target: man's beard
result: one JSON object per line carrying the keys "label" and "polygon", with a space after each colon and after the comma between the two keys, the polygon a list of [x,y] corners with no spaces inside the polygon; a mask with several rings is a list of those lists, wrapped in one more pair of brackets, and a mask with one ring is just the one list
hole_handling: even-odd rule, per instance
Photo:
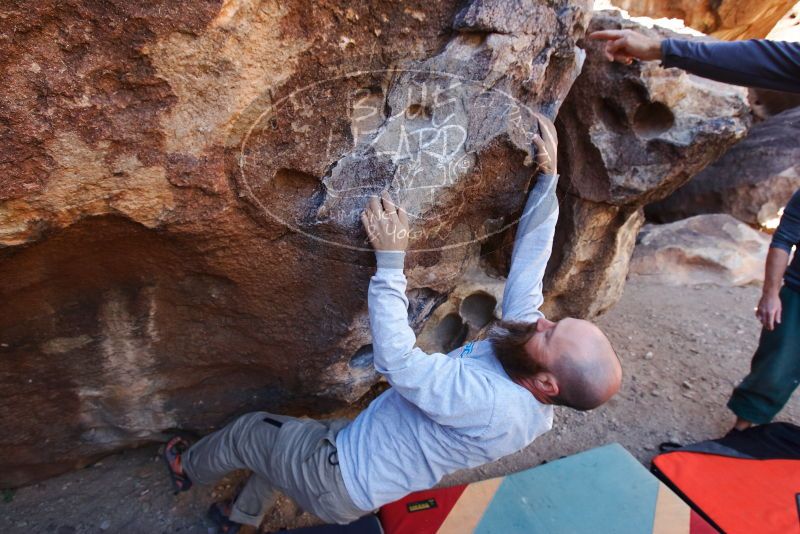
{"label": "man's beard", "polygon": [[530,322],[506,321],[500,320],[490,328],[487,337],[493,348],[495,356],[508,374],[512,377],[530,376],[542,370],[542,368],[526,350],[527,343],[537,332],[536,328],[537,322]]}

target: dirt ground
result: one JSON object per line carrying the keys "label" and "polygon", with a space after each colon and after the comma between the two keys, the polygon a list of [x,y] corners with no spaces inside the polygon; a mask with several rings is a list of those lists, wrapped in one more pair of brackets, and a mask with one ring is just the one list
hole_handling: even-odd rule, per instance
{"label": "dirt ground", "polygon": [[[443,484],[471,481],[513,472],[606,443],[619,442],[647,466],[661,441],[693,442],[723,435],[734,421],[724,405],[733,386],[745,375],[760,331],[752,312],[759,294],[758,287],[724,288],[714,286],[674,287],[654,286],[635,278],[628,282],[621,303],[598,321],[614,343],[623,362],[625,376],[621,393],[605,406],[588,414],[557,409],[554,429],[521,452],[485,466],[448,477]],[[198,488],[176,497],[172,495],[156,445],[111,456],[90,467],[5,494],[0,501],[0,533],[26,532],[66,534],[79,533],[214,533],[204,518],[206,507],[217,496],[230,493],[241,476],[228,479],[215,488]],[[299,511],[287,500],[282,498],[264,524],[268,530],[311,524],[315,519]],[[778,420],[800,422],[800,397],[796,393]]]}

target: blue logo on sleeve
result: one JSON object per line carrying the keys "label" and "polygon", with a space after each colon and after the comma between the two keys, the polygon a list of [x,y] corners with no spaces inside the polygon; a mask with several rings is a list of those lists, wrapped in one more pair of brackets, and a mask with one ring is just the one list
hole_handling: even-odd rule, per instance
{"label": "blue logo on sleeve", "polygon": [[473,351],[474,343],[475,342],[470,342],[466,345],[465,345],[460,355],[461,359],[462,358],[468,355]]}

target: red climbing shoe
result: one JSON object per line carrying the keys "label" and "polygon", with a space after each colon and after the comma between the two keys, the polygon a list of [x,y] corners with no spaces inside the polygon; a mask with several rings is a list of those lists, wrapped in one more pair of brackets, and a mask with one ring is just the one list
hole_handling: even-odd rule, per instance
{"label": "red climbing shoe", "polygon": [[165,446],[163,456],[176,494],[191,489],[192,482],[182,469],[181,455],[188,450],[191,444],[186,438],[179,436],[175,436],[169,440]]}

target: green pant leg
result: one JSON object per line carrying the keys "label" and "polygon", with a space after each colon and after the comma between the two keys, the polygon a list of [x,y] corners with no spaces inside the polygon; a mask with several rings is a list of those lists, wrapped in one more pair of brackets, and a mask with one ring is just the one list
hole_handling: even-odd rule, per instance
{"label": "green pant leg", "polygon": [[782,305],[782,322],[772,331],[762,330],[758,347],[752,361],[750,373],[734,391],[727,405],[738,417],[757,424],[768,423],[783,408],[800,381],[800,293],[793,289],[784,286],[780,294]]}

